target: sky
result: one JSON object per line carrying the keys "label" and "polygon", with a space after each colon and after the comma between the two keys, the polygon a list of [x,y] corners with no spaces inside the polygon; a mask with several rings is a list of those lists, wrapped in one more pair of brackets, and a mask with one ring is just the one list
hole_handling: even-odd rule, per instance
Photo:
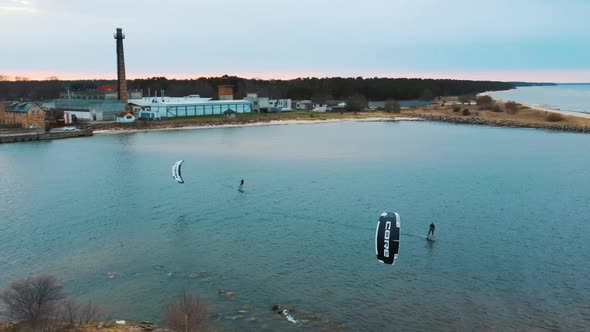
{"label": "sky", "polygon": [[127,77],[131,79],[158,76],[173,78],[195,78],[205,76],[233,75],[250,78],[283,79],[302,77],[410,77],[543,82],[590,82],[590,0],[363,0],[174,0],[162,1],[100,0],[0,0],[0,75],[44,79],[52,75],[64,79],[116,78],[115,28],[121,27],[126,35],[124,42]]}

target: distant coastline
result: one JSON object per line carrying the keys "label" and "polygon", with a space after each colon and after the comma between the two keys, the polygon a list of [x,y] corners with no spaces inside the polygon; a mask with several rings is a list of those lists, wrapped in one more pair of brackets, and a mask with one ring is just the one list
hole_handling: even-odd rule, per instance
{"label": "distant coastline", "polygon": [[559,85],[559,83],[549,82],[511,82],[515,88],[519,87],[534,86],[554,86]]}
{"label": "distant coastline", "polygon": [[583,84],[578,83],[574,84],[558,84],[550,86],[522,86],[512,90],[496,91],[488,91],[477,95],[488,95],[496,99],[500,99],[506,101],[515,101],[519,103],[528,105],[531,107],[548,111],[565,111],[586,113],[590,113],[590,84]]}

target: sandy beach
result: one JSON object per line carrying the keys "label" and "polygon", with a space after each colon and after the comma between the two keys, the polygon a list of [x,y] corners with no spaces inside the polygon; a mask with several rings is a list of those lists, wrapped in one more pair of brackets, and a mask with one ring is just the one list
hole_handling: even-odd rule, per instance
{"label": "sandy beach", "polygon": [[273,120],[266,122],[260,122],[236,124],[221,124],[199,125],[191,125],[179,127],[170,127],[148,128],[137,129],[131,128],[97,130],[93,131],[95,135],[102,135],[135,132],[160,131],[183,130],[210,129],[221,128],[247,127],[264,126],[270,126],[296,124],[332,123],[341,122],[374,122],[397,121],[419,121],[422,119],[409,117],[398,117],[394,118],[380,117],[369,117],[367,118],[355,118],[333,119],[309,120]]}
{"label": "sandy beach", "polygon": [[559,113],[563,115],[573,116],[588,119],[590,119],[590,113],[586,113],[573,111],[563,110],[548,108],[533,104],[522,104],[533,109],[544,111],[548,112]]}

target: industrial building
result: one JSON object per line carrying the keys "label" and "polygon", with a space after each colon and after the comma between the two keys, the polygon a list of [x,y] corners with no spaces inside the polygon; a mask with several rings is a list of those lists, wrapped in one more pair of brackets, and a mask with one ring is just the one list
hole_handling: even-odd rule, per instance
{"label": "industrial building", "polygon": [[115,115],[126,110],[126,105],[123,101],[116,99],[57,99],[47,103],[43,103],[43,108],[47,110],[54,109],[58,109],[68,113],[77,117],[76,119],[92,121],[111,121],[115,120]]}
{"label": "industrial building", "polygon": [[262,113],[271,112],[292,111],[292,103],[291,99],[271,99],[268,97],[261,97],[256,93],[248,93],[244,100],[249,100],[252,104],[252,111]]}
{"label": "industrial building", "polygon": [[22,103],[14,101],[15,102],[0,102],[0,126],[18,126],[22,128],[27,128],[31,129],[36,128],[45,128],[45,112],[39,105],[32,103]]}
{"label": "industrial building", "polygon": [[252,113],[252,103],[247,100],[233,100],[233,86],[229,85],[218,85],[219,100],[214,100],[196,95],[191,95],[183,97],[167,97],[163,96],[157,97],[146,97],[139,99],[129,99],[129,105],[139,113],[138,119],[144,119],[157,120],[163,118],[214,115],[224,115],[240,113]]}
{"label": "industrial building", "polygon": [[141,99],[135,99],[129,100],[130,105],[139,107],[139,119],[156,119],[176,117],[198,116],[211,115],[224,115],[229,110],[238,113],[248,113],[252,112],[252,102],[245,100],[213,100],[210,98],[204,98],[197,95],[191,95],[184,97],[145,97]]}
{"label": "industrial building", "polygon": [[252,111],[258,113],[267,111],[269,107],[269,98],[267,97],[260,97],[255,93],[248,93],[244,100],[250,101],[252,104]]}
{"label": "industrial building", "polygon": [[[60,93],[60,99],[118,99],[118,93],[117,86],[111,85],[101,85],[93,89],[81,90],[73,91],[68,89],[68,90]],[[141,90],[133,90],[128,91],[129,99],[135,99],[142,98],[143,94]]]}

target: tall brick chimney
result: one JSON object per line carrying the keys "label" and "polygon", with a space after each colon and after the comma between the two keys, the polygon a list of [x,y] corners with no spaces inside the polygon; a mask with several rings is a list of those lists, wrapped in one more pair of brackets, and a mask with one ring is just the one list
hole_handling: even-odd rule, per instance
{"label": "tall brick chimney", "polygon": [[123,44],[123,40],[125,36],[122,32],[122,28],[117,28],[114,37],[116,40],[117,62],[118,86],[118,99],[123,101],[127,109],[128,97],[128,93],[126,81],[125,66]]}

